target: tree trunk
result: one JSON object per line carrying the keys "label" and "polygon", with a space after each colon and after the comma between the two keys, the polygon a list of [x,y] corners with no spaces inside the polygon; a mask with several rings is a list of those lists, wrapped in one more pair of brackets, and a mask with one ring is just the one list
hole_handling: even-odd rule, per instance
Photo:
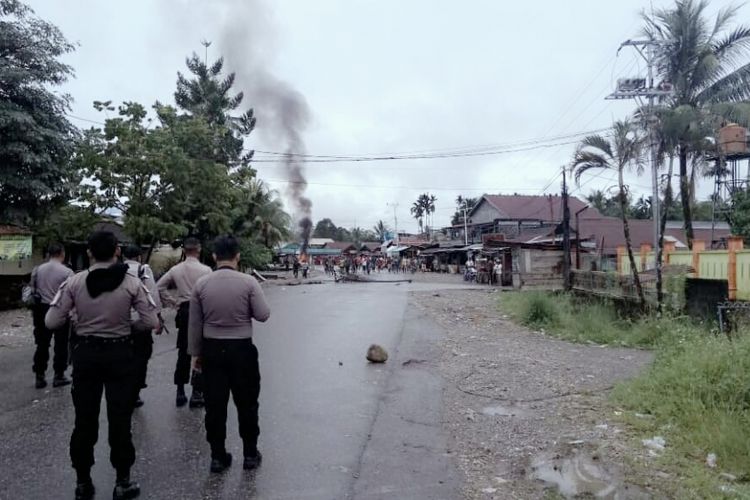
{"label": "tree trunk", "polygon": [[626,196],[623,177],[623,166],[618,167],[618,179],[620,196],[619,197],[624,234],[628,256],[630,263],[631,271],[636,289],[637,294],[642,307],[645,307],[646,303],[645,296],[641,284],[633,253],[629,227],[627,215]]}
{"label": "tree trunk", "polygon": [[664,234],[668,217],[669,208],[672,203],[672,192],[671,181],[673,170],[674,157],[670,155],[667,180],[665,188],[664,199],[660,215],[660,224],[657,259],[657,311],[662,312],[663,296],[663,274],[662,270],[663,264],[663,254]]}
{"label": "tree trunk", "polygon": [[690,179],[688,173],[688,155],[687,146],[680,144],[679,154],[680,195],[683,211],[684,225],[688,246],[691,251],[694,237],[692,222],[691,192],[690,187]]}

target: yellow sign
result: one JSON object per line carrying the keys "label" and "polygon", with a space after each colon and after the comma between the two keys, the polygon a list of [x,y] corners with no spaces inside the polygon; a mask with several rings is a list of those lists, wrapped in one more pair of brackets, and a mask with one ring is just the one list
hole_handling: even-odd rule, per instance
{"label": "yellow sign", "polygon": [[0,235],[0,261],[15,261],[29,259],[32,257],[32,237],[29,235]]}

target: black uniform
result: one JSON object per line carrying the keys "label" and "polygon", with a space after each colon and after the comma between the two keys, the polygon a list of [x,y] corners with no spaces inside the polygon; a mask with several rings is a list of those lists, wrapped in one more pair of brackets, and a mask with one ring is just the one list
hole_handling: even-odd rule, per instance
{"label": "black uniform", "polygon": [[152,329],[158,326],[156,305],[139,278],[129,273],[125,264],[97,263],[88,270],[71,277],[60,289],[45,318],[48,328],[57,328],[66,321],[70,312],[76,310],[76,341],[72,350],[73,378],[72,398],[75,410],[75,423],[70,444],[70,456],[79,478],[79,486],[87,481],[90,486],[90,469],[94,463],[94,448],[97,438],[102,393],[106,399],[109,428],[110,460],[117,473],[119,487],[128,488],[136,484],[130,482],[129,473],[136,457],[131,434],[131,418],[139,381],[138,365],[131,334],[131,308],[136,310],[142,327]]}
{"label": "black uniform", "polygon": [[260,376],[258,364],[258,352],[252,341],[252,320],[265,321],[270,317],[270,311],[261,288],[257,281],[252,277],[229,268],[219,268],[216,272],[199,279],[194,288],[190,305],[189,338],[189,354],[201,358],[205,385],[206,415],[205,424],[212,457],[212,470],[217,472],[228,466],[225,446],[227,409],[230,392],[237,408],[240,435],[242,439],[246,468],[256,467],[260,460],[257,445],[259,432],[258,423],[258,397],[260,389]]}

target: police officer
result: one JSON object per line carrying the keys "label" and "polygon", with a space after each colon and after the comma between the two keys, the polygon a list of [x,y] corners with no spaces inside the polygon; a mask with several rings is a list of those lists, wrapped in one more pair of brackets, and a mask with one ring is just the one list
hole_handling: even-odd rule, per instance
{"label": "police officer", "polygon": [[[177,387],[176,396],[176,406],[181,407],[187,403],[184,386],[191,381],[191,361],[187,351],[188,341],[188,324],[190,297],[194,285],[199,278],[211,273],[211,268],[200,263],[198,259],[201,252],[200,242],[194,238],[186,238],[183,243],[184,261],[174,266],[163,275],[157,283],[157,287],[162,304],[176,305],[178,310],[175,319],[175,324],[178,332],[177,339],[178,356],[174,376],[174,382]],[[203,407],[204,401],[199,374],[193,373],[192,380],[193,384],[189,407]],[[169,289],[175,289],[175,297],[170,297]]]}
{"label": "police officer", "polygon": [[259,432],[258,423],[258,399],[260,388],[260,377],[258,361],[258,352],[252,341],[252,319],[263,322],[269,318],[270,310],[261,287],[254,278],[237,270],[240,257],[238,240],[230,236],[223,236],[216,239],[214,246],[214,259],[218,262],[216,271],[199,279],[193,290],[190,303],[189,340],[189,351],[203,371],[206,405],[205,425],[211,450],[210,471],[220,473],[231,465],[232,458],[225,448],[227,409],[230,391],[238,412],[239,431],[243,442],[244,468],[250,470],[259,466],[262,458],[257,446]]}
{"label": "police officer", "polygon": [[45,326],[45,316],[56,293],[62,283],[75,273],[64,265],[65,255],[64,249],[61,245],[54,243],[48,247],[48,261],[32,269],[31,282],[32,293],[35,297],[35,302],[32,307],[34,331],[34,337],[36,345],[32,368],[36,376],[36,388],[43,388],[47,386],[45,375],[49,359],[49,349],[54,336],[54,349],[53,368],[54,372],[53,387],[65,386],[71,382],[64,374],[68,364],[68,341],[70,326],[69,321],[52,330]]}
{"label": "police officer", "polygon": [[[135,351],[139,361],[139,371],[138,392],[136,396],[135,407],[139,407],[144,404],[140,396],[140,390],[147,387],[146,380],[148,362],[153,352],[153,338],[151,329],[143,329],[140,325],[137,312],[133,310],[131,314],[133,340]],[[160,310],[160,302],[152,270],[148,264],[142,264],[142,249],[136,245],[129,245],[123,250],[124,262],[128,266],[130,274],[137,275],[147,289],[157,305],[157,309]],[[158,315],[161,324],[156,331],[157,335],[162,333],[162,324],[160,312]]]}
{"label": "police officer", "polygon": [[77,339],[72,351],[73,371],[72,397],[75,410],[75,422],[70,444],[70,456],[77,475],[76,500],[92,499],[95,491],[89,472],[94,463],[94,447],[97,440],[101,397],[105,393],[109,430],[110,460],[116,471],[116,482],[113,494],[114,500],[134,498],[140,494],[140,486],[130,479],[130,469],[136,459],[131,433],[131,420],[138,381],[138,370],[131,333],[131,308],[138,312],[140,327],[149,329],[158,328],[157,309],[146,288],[137,276],[129,273],[127,265],[117,263],[118,244],[113,232],[97,231],[88,238],[88,252],[94,263],[88,270],[74,275],[63,284],[52,302],[46,317],[46,326],[51,329],[58,328],[66,322],[71,310],[76,310]]}

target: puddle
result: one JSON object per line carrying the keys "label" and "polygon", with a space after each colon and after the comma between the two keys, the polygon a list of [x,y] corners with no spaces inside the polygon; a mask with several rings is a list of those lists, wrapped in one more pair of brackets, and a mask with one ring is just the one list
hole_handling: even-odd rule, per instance
{"label": "puddle", "polygon": [[547,457],[536,459],[532,465],[532,477],[556,487],[563,496],[570,498],[581,496],[592,496],[596,498],[615,500],[636,500],[652,498],[647,493],[639,488],[625,484],[603,464],[593,459],[590,454],[575,449],[572,456],[551,458]]}
{"label": "puddle", "polygon": [[495,405],[493,406],[489,406],[482,409],[481,413],[488,416],[500,416],[521,417],[526,415],[526,411],[518,408]]}

